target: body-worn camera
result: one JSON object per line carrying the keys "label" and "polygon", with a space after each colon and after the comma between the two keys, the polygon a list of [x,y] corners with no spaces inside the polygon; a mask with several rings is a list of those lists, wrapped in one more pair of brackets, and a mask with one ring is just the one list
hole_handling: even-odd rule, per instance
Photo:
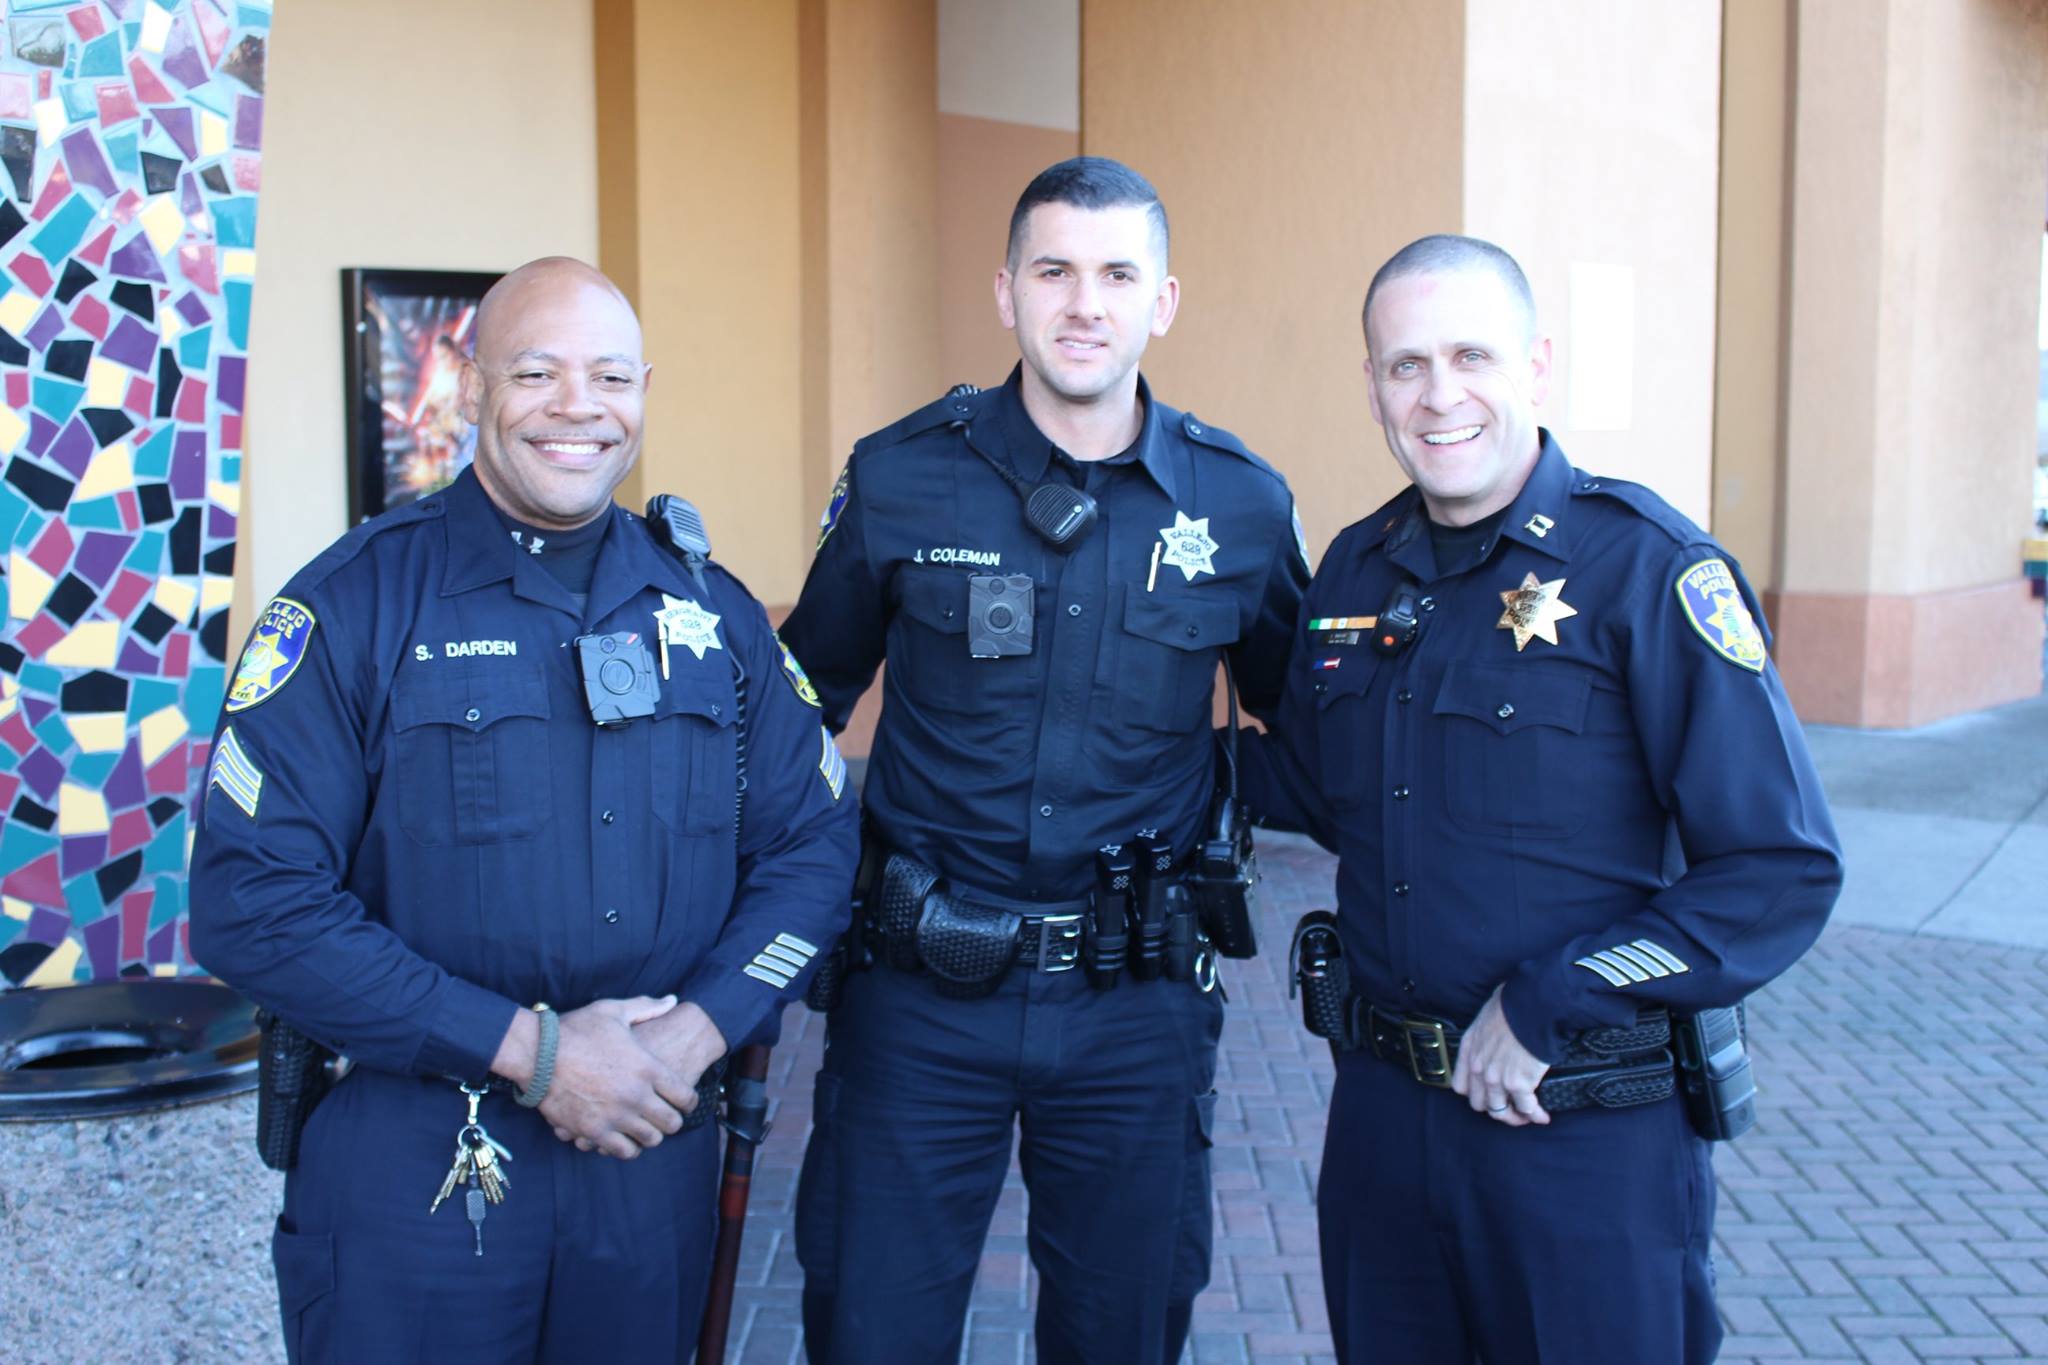
{"label": "body-worn camera", "polygon": [[1028,575],[976,575],[969,578],[969,651],[973,658],[992,658],[1029,655],[1033,652],[1035,583]]}
{"label": "body-worn camera", "polygon": [[1405,581],[1394,588],[1377,618],[1372,640],[1374,650],[1386,657],[1396,657],[1412,644],[1421,631],[1417,605],[1421,595],[1418,585]]}
{"label": "body-worn camera", "polygon": [[1741,1006],[1705,1010],[1692,1015],[1674,1015],[1673,1028],[1678,1074],[1689,1118],[1696,1133],[1710,1141],[1729,1141],[1745,1133],[1755,1122],[1756,1088],[1745,1041]]}
{"label": "body-worn camera", "polygon": [[659,684],[652,655],[641,632],[624,631],[576,637],[575,644],[587,707],[595,724],[604,727],[625,725],[635,718],[653,716],[659,693]]}

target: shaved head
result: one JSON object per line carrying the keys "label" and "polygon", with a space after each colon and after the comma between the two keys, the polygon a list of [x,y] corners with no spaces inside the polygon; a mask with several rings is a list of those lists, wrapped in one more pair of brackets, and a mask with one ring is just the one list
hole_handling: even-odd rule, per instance
{"label": "shaved head", "polygon": [[589,264],[567,257],[547,257],[527,263],[503,277],[487,293],[478,308],[475,354],[464,369],[463,414],[477,426],[476,475],[500,510],[533,528],[563,530],[583,525],[606,512],[613,492],[638,459],[649,367],[642,358],[643,334],[631,304],[613,282]]}
{"label": "shaved head", "polygon": [[479,305],[476,323],[476,352],[481,358],[489,345],[500,342],[505,328],[502,318],[516,318],[526,304],[551,290],[591,290],[610,297],[632,320],[632,329],[637,340],[640,327],[630,301],[614,282],[596,268],[571,256],[549,256],[535,259],[504,275],[488,290]]}

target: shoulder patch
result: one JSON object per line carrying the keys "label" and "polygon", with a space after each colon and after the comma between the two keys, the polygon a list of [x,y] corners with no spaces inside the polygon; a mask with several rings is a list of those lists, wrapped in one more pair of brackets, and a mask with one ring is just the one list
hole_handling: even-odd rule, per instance
{"label": "shoulder patch", "polygon": [[1683,570],[1673,585],[1689,624],[1716,654],[1746,670],[1761,673],[1767,656],[1766,644],[1745,602],[1732,570],[1721,557],[1700,560]]}
{"label": "shoulder patch", "polygon": [[820,518],[820,528],[814,551],[822,548],[834,530],[847,502],[849,492],[851,462],[850,458],[840,472],[831,492],[827,507]]}
{"label": "shoulder patch", "polygon": [[778,635],[776,641],[781,654],[782,672],[800,699],[814,708],[821,707],[821,698],[800,664]]}
{"label": "shoulder patch", "polygon": [[225,712],[236,713],[253,707],[283,688],[302,660],[318,620],[304,604],[281,596],[269,603],[253,629],[241,657],[224,704]]}

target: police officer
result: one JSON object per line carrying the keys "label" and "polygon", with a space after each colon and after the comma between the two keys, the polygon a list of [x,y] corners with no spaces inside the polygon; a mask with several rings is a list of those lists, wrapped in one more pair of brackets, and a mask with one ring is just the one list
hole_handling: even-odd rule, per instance
{"label": "police officer", "polygon": [[[1714,1189],[1707,1145],[1690,1127],[1666,1051],[1671,1014],[1733,1005],[1782,971],[1815,940],[1841,884],[1839,845],[1801,731],[1769,659],[1750,587],[1714,540],[1644,487],[1578,472],[1535,418],[1551,373],[1523,272],[1495,245],[1438,235],[1405,247],[1376,274],[1365,302],[1368,401],[1411,487],[1339,536],[1315,575],[1294,647],[1277,739],[1248,754],[1249,802],[1338,852],[1338,933],[1354,996],[1338,1066],[1318,1195],[1325,1286],[1339,1359],[1356,1362],[1711,1361],[1719,1341],[1708,1260]],[[1600,1083],[1539,1089],[1551,1068],[1588,1059]]]}
{"label": "police officer", "polygon": [[[639,454],[647,372],[634,311],[607,279],[579,262],[547,258],[512,272],[482,302],[463,412],[478,427],[477,460],[450,488],[359,526],[311,562],[264,611],[241,658],[216,741],[193,857],[193,946],[199,960],[354,1066],[306,1123],[273,1243],[286,1345],[293,1360],[681,1360],[695,1344],[710,1258],[716,1189],[716,1126],[694,1125],[699,1077],[730,1048],[771,1037],[816,951],[843,929],[858,823],[815,701],[744,586],[715,564],[686,568],[610,497]],[[475,1115],[511,1185],[500,1204],[456,1196],[430,1215],[469,1114],[463,1085],[483,1089]]]}
{"label": "police officer", "polygon": [[[960,998],[957,966],[893,938],[873,970],[854,973],[831,1020],[797,1211],[807,1347],[813,1362],[952,1362],[978,1260],[1020,1122],[1031,1253],[1040,1275],[1038,1359],[1139,1365],[1177,1358],[1193,1296],[1207,1280],[1211,1220],[1207,1148],[1222,997],[1191,982],[1080,970],[1100,942],[1081,937],[1099,850],[1155,829],[1178,867],[1199,835],[1212,793],[1211,705],[1219,658],[1230,657],[1247,706],[1270,709],[1307,572],[1284,480],[1228,433],[1155,400],[1137,368],[1149,338],[1166,335],[1178,301],[1164,211],[1148,181],[1115,161],[1080,157],[1043,171],[1019,198],[994,295],[1023,360],[998,390],[951,395],[858,442],[830,500],[813,569],[783,634],[822,692],[828,725],[839,728],[886,658],[882,707],[864,791],[869,863],[892,856],[933,876],[960,918],[1006,911],[1023,919],[1017,961],[976,999]],[[898,904],[906,891],[888,878],[868,899]]]}

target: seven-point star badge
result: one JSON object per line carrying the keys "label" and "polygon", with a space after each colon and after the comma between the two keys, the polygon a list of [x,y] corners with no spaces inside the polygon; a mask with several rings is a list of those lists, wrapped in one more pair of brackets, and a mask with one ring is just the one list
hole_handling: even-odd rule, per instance
{"label": "seven-point star badge", "polygon": [[674,644],[688,647],[699,660],[704,658],[708,649],[722,649],[716,629],[722,617],[707,611],[693,600],[675,598],[663,593],[664,609],[655,613],[662,645]]}
{"label": "seven-point star badge", "polygon": [[1213,557],[1220,547],[1209,533],[1209,517],[1191,520],[1176,508],[1174,526],[1159,530],[1166,549],[1159,562],[1182,569],[1186,581],[1191,581],[1200,573],[1214,574]]}
{"label": "seven-point star badge", "polygon": [[1557,646],[1556,623],[1579,613],[1560,598],[1565,579],[1540,582],[1532,571],[1526,575],[1520,588],[1499,593],[1505,607],[1496,627],[1512,631],[1517,652],[1521,652],[1532,637]]}

